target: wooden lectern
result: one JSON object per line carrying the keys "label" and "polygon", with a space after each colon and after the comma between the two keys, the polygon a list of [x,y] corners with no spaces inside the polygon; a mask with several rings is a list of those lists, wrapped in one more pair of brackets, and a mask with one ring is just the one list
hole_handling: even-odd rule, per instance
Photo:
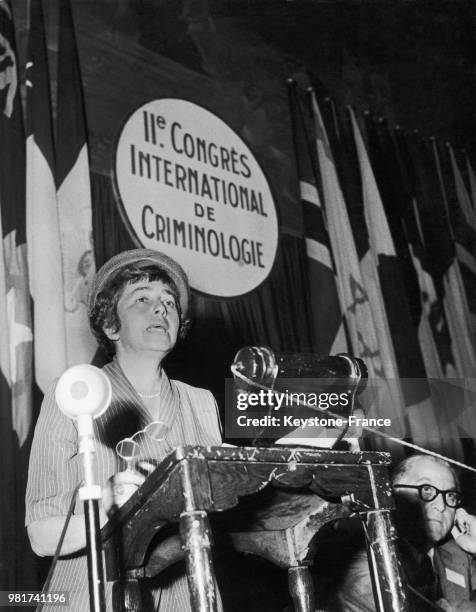
{"label": "wooden lectern", "polygon": [[164,460],[102,530],[106,557],[107,579],[115,581],[115,609],[141,611],[138,579],[155,575],[179,560],[185,558],[192,609],[197,612],[210,612],[217,609],[212,553],[213,541],[220,541],[220,533],[226,532],[228,541],[236,551],[250,553],[263,557],[288,570],[290,592],[297,611],[314,612],[314,596],[309,568],[316,553],[313,545],[314,537],[324,524],[355,512],[365,514],[371,565],[373,570],[377,608],[383,612],[409,610],[395,545],[396,534],[389,514],[393,504],[387,469],[390,460],[388,454],[375,452],[320,451],[301,448],[248,448],[180,446]]}

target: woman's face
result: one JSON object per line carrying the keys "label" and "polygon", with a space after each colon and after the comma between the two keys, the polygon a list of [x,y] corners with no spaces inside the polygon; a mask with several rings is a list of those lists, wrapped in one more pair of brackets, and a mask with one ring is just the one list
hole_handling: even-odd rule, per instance
{"label": "woman's face", "polygon": [[120,329],[116,332],[106,329],[105,332],[111,340],[116,341],[116,354],[127,353],[142,353],[146,352],[159,353],[162,358],[172,350],[176,342],[180,326],[180,317],[175,296],[170,287],[162,281],[139,280],[138,282],[126,284],[118,301],[117,308],[117,313],[120,323]]}

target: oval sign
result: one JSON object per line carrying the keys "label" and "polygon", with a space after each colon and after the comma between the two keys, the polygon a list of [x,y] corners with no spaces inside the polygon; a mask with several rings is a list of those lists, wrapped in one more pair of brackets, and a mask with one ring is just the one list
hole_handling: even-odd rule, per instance
{"label": "oval sign", "polygon": [[122,129],[117,146],[115,164],[115,180],[126,221],[138,245],[163,251],[181,264],[187,273],[193,288],[213,296],[232,297],[249,292],[265,280],[272,268],[278,246],[278,224],[276,211],[270,188],[262,170],[248,147],[224,121],[198,105],[179,99],[158,99],[141,106],[129,118]]}

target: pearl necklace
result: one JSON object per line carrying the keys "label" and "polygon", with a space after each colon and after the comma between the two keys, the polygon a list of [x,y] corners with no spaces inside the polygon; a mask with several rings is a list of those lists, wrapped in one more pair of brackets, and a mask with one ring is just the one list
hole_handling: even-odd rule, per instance
{"label": "pearl necklace", "polygon": [[155,398],[159,396],[161,391],[160,390],[153,394],[142,394],[141,392],[137,391],[138,395],[143,399],[151,399]]}

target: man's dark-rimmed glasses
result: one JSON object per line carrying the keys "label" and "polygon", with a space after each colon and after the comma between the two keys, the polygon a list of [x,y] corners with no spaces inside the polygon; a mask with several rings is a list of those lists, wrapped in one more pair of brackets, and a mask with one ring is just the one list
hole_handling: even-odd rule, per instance
{"label": "man's dark-rimmed glasses", "polygon": [[445,503],[448,507],[453,508],[458,507],[462,500],[460,492],[456,490],[440,490],[432,485],[424,483],[426,484],[414,485],[397,484],[393,485],[393,489],[400,488],[413,489],[418,490],[418,493],[421,500],[425,502],[431,502],[440,494],[442,495]]}

